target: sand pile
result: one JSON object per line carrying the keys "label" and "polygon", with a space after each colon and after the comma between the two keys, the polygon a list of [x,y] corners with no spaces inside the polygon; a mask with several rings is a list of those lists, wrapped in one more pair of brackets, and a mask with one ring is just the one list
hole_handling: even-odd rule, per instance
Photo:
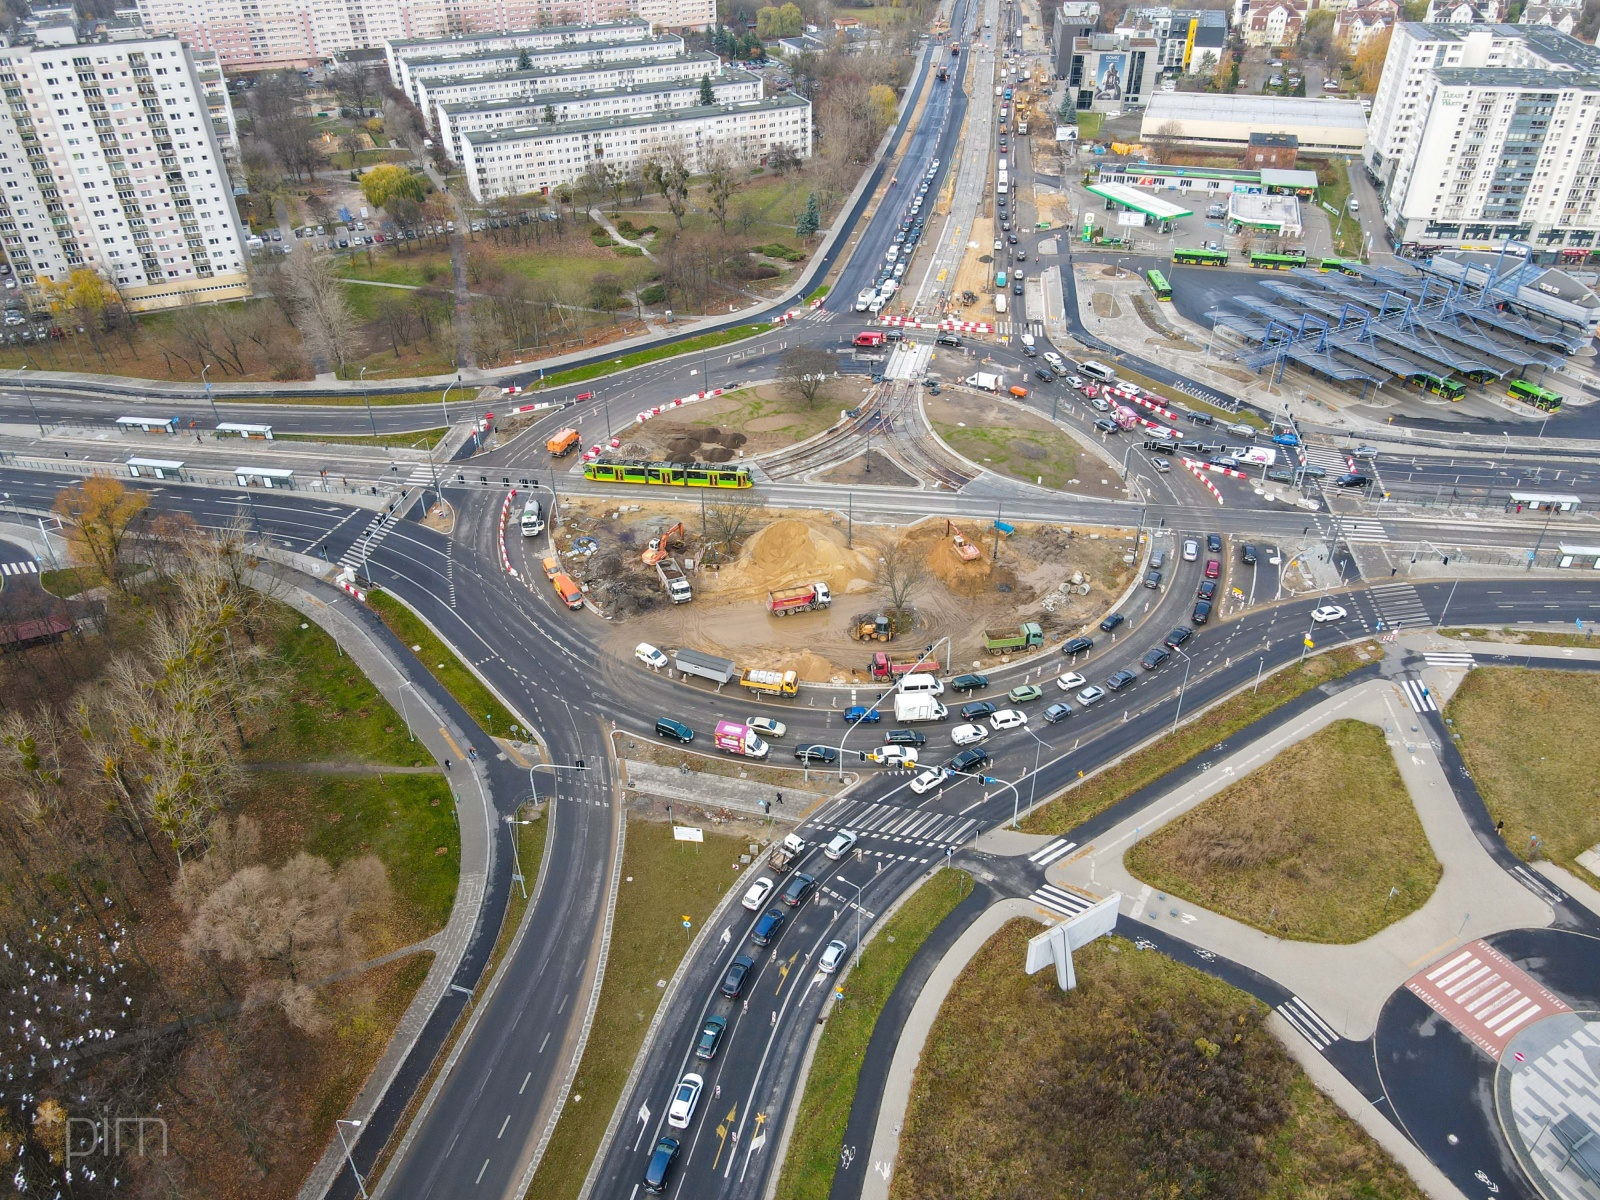
{"label": "sand pile", "polygon": [[814,526],[800,519],[788,518],[773,522],[748,539],[738,560],[719,569],[716,590],[720,594],[745,593],[764,596],[767,591],[819,581],[825,582],[837,596],[870,588],[876,561],[867,553],[846,547],[844,534],[830,528]]}

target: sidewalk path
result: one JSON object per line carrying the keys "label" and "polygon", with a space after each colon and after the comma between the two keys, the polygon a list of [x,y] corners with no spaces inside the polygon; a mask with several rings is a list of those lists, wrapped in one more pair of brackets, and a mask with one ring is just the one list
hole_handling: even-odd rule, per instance
{"label": "sidewalk path", "polygon": [[612,222],[605,217],[601,208],[597,206],[588,210],[588,217],[598,224],[617,242],[622,245],[639,249],[648,260],[655,261],[656,257],[644,244],[642,240],[635,241],[623,236]]}
{"label": "sidewalk path", "polygon": [[[1100,895],[1123,892],[1122,914],[1135,921],[1152,922],[1188,942],[1261,973],[1294,992],[1344,1038],[1363,1041],[1374,1033],[1382,1005],[1418,968],[1457,945],[1509,929],[1550,925],[1553,910],[1507,874],[1478,840],[1455,797],[1426,726],[1421,726],[1395,683],[1374,680],[1340,693],[1305,712],[1299,719],[1247,745],[1097,838],[1087,852],[1047,870],[1050,883]],[[1357,945],[1327,945],[1281,939],[1174,897],[1163,899],[1124,867],[1123,856],[1132,845],[1219,792],[1288,747],[1339,719],[1360,719],[1383,728],[1426,835],[1444,871],[1436,891],[1423,907]]]}

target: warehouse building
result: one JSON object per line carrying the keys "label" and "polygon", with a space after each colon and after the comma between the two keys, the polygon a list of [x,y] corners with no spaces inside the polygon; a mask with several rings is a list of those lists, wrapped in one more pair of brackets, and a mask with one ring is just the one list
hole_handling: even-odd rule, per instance
{"label": "warehouse building", "polygon": [[[460,162],[462,135],[486,130],[531,127],[542,124],[562,124],[608,117],[629,116],[693,107],[701,104],[702,76],[615,88],[546,93],[490,104],[477,102],[461,105],[439,105],[437,127],[441,141],[452,160]],[[762,98],[761,78],[749,72],[732,71],[708,78],[717,104],[724,105]]]}
{"label": "warehouse building", "polygon": [[1249,146],[1252,133],[1294,135],[1301,154],[1331,153],[1360,154],[1366,140],[1367,120],[1358,102],[1338,99],[1192,93],[1158,93],[1150,98],[1141,124],[1141,138],[1172,135],[1183,144],[1243,151]]}
{"label": "warehouse building", "polygon": [[812,106],[802,96],[790,94],[726,105],[700,106],[628,117],[609,117],[562,124],[472,132],[462,135],[462,162],[471,192],[480,203],[499,196],[535,192],[546,193],[579,180],[594,162],[624,174],[636,169],[653,156],[673,149],[682,152],[690,171],[700,174],[709,152],[717,147],[752,165],[764,165],[774,145],[788,145],[800,158],[809,158],[813,147]]}

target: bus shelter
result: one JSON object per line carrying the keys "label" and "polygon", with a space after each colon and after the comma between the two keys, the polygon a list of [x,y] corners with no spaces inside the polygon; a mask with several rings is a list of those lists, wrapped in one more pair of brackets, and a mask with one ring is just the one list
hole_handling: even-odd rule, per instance
{"label": "bus shelter", "polygon": [[245,487],[256,486],[267,488],[293,489],[294,470],[283,468],[253,467],[236,467],[235,473],[239,486]]}
{"label": "bus shelter", "polygon": [[1510,493],[1506,506],[1508,511],[1513,510],[1520,512],[1527,510],[1542,512],[1560,512],[1564,513],[1576,511],[1581,499],[1575,494],[1565,494],[1515,491]]}
{"label": "bus shelter", "polygon": [[125,462],[131,476],[135,478],[151,477],[157,479],[182,479],[183,461],[138,457],[132,457]]}
{"label": "bus shelter", "polygon": [[121,431],[160,432],[175,436],[178,432],[179,418],[175,415],[170,417],[148,416],[123,416],[116,419],[116,424]]}
{"label": "bus shelter", "polygon": [[273,440],[273,434],[271,425],[231,422],[222,422],[215,427],[215,433],[218,437],[231,436],[237,436],[247,439],[256,439]]}

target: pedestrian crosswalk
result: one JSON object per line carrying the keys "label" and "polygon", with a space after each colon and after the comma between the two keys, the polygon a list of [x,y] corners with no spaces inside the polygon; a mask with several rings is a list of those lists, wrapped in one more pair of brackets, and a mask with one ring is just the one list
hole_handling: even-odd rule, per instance
{"label": "pedestrian crosswalk", "polygon": [[1384,628],[1389,629],[1411,628],[1431,624],[1431,619],[1415,587],[1408,583],[1376,585],[1369,592]]}
{"label": "pedestrian crosswalk", "polygon": [[1480,940],[1472,942],[1412,977],[1405,986],[1496,1060],[1500,1059],[1516,1031],[1541,1018],[1572,1011],[1568,1005],[1493,947]]}
{"label": "pedestrian crosswalk", "polygon": [[407,487],[428,486],[433,485],[436,475],[435,470],[431,464],[425,463],[415,465],[406,481]]}
{"label": "pedestrian crosswalk", "polygon": [[812,824],[817,828],[825,830],[849,829],[861,836],[882,839],[920,848],[943,848],[961,845],[973,834],[979,824],[977,820],[941,812],[899,805],[842,799],[825,809]]}
{"label": "pedestrian crosswalk", "polygon": [[1051,885],[1047,884],[1033,891],[1029,898],[1033,902],[1063,916],[1074,916],[1090,908],[1096,901],[1088,897]]}
{"label": "pedestrian crosswalk", "polygon": [[36,562],[30,561],[24,562],[11,562],[0,564],[0,575],[10,576],[36,574],[40,571]]}
{"label": "pedestrian crosswalk", "polygon": [[1461,652],[1425,652],[1424,657],[1426,664],[1432,667],[1462,669],[1470,669],[1475,666],[1475,659],[1471,653]]}
{"label": "pedestrian crosswalk", "polygon": [[1043,321],[1001,321],[994,324],[996,335],[1015,337],[1025,333],[1038,337],[1044,334]]}
{"label": "pedestrian crosswalk", "polygon": [[1411,708],[1418,714],[1439,711],[1431,690],[1419,680],[1401,679],[1400,684]]}
{"label": "pedestrian crosswalk", "polygon": [[1296,995],[1275,1008],[1277,1012],[1319,1052],[1341,1038],[1339,1034],[1302,999]]}
{"label": "pedestrian crosswalk", "polygon": [[352,568],[363,568],[367,560],[397,523],[399,518],[388,508],[375,515],[357,539],[339,558],[339,565]]}
{"label": "pedestrian crosswalk", "polygon": [[819,307],[794,319],[798,321],[802,321],[814,323],[825,323],[833,320],[833,315],[824,308]]}
{"label": "pedestrian crosswalk", "polygon": [[1351,470],[1350,460],[1331,445],[1308,442],[1302,445],[1301,450],[1305,465],[1319,467],[1330,475],[1343,475]]}
{"label": "pedestrian crosswalk", "polygon": [[1047,867],[1053,862],[1076,847],[1076,843],[1058,839],[1042,848],[1029,856],[1029,861],[1042,868]]}
{"label": "pedestrian crosswalk", "polygon": [[1363,543],[1384,543],[1390,540],[1387,531],[1381,522],[1375,519],[1344,516],[1340,519],[1335,527],[1344,541],[1350,544]]}

